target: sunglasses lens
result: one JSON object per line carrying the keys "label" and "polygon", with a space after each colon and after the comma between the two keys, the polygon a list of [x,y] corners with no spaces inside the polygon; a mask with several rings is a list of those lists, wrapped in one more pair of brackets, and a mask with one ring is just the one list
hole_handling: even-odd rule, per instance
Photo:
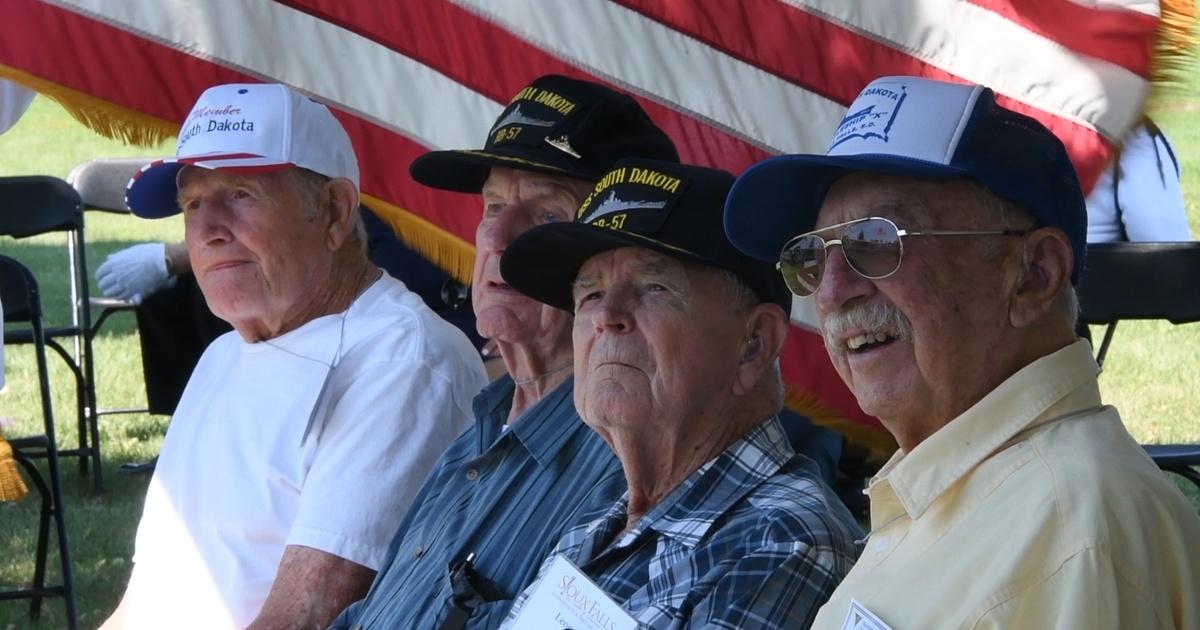
{"label": "sunglasses lens", "polygon": [[849,226],[843,232],[841,246],[848,262],[855,271],[867,278],[877,279],[893,274],[900,266],[902,250],[901,241],[895,225],[889,221],[880,219],[869,219]]}
{"label": "sunglasses lens", "polygon": [[813,294],[819,285],[825,265],[825,251],[824,242],[820,237],[813,235],[805,235],[792,240],[783,249],[780,256],[779,267],[788,288],[798,296],[804,297]]}

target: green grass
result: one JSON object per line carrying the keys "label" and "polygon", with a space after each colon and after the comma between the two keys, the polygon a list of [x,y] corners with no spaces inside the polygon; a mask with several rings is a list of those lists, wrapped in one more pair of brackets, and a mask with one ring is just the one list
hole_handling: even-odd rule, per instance
{"label": "green grass", "polygon": [[[95,497],[88,477],[81,476],[75,459],[63,460],[67,513],[82,628],[98,626],[116,604],[130,572],[134,532],[140,515],[147,478],[118,475],[115,469],[122,463],[152,458],[160,448],[168,419],[143,415],[103,416],[101,426],[106,493]],[[17,127],[0,137],[0,175],[47,174],[64,177],[72,166],[92,158],[166,154],[173,151],[173,142],[154,149],[129,147],[91,133],[52,102],[39,97]],[[142,407],[145,402],[137,334],[131,313],[112,316],[96,341],[98,400],[102,407]],[[18,240],[0,237],[0,253],[16,258],[32,268],[39,281],[50,323],[68,323],[66,239],[54,235]],[[37,503],[32,495],[20,503],[0,503],[0,588],[28,584],[32,576]],[[178,240],[183,231],[179,220],[145,221],[131,217],[92,212],[86,215],[87,253],[92,270],[110,253],[131,244],[151,240]],[[28,347],[5,347],[7,389],[0,393],[0,416],[11,423],[5,432],[11,436],[40,433],[40,415],[33,353]],[[74,387],[69,372],[55,355],[49,358],[58,443],[65,447],[76,444]],[[29,627],[26,602],[1,602],[0,629]],[[46,600],[42,620],[35,628],[65,628],[61,601]],[[56,555],[51,553],[50,577],[57,580]]]}
{"label": "green grass", "polygon": [[[149,459],[159,451],[167,422],[165,418],[126,414],[101,418],[106,493],[94,497],[89,478],[81,477],[73,459],[64,462],[69,524],[75,564],[81,627],[96,627],[114,607],[130,574],[133,539],[147,479],[115,474],[119,463]],[[1117,405],[1134,435],[1143,442],[1200,442],[1200,371],[1196,357],[1200,349],[1200,325],[1175,327],[1161,322],[1128,322],[1121,325],[1100,381],[1105,401]],[[20,125],[0,138],[0,175],[47,174],[63,177],[74,164],[93,158],[166,154],[174,147],[169,143],[155,150],[128,147],[90,133],[46,98],[38,98]],[[137,334],[129,313],[111,318],[96,343],[98,396],[101,407],[133,407],[145,404]],[[1192,233],[1200,237],[1200,78],[1159,100],[1153,113],[1174,143],[1185,170],[1184,187]],[[17,241],[0,236],[0,251],[28,263],[40,280],[52,321],[65,321],[67,311],[64,239],[47,236]],[[100,213],[87,214],[88,262],[93,270],[108,253],[137,242],[179,239],[183,230],[178,220],[145,221]],[[35,501],[0,504],[0,587],[25,584],[32,574]],[[0,393],[0,417],[12,421],[7,434],[17,436],[40,430],[32,352],[21,346],[6,349],[8,388]],[[59,359],[50,357],[59,443],[75,444],[73,387]],[[24,602],[0,602],[0,630],[29,627]],[[48,601],[39,628],[63,627],[61,603]],[[1192,497],[1200,508],[1200,496]]]}

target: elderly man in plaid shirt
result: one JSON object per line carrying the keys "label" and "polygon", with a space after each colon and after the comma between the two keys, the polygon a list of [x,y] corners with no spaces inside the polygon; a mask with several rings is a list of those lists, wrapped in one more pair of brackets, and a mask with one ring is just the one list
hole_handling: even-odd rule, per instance
{"label": "elderly man in plaid shirt", "polygon": [[[624,160],[613,167],[584,202],[574,222],[535,227],[516,239],[502,256],[501,271],[509,285],[541,302],[575,311],[573,335],[576,380],[575,403],[584,421],[601,435],[620,459],[630,489],[616,504],[567,531],[541,569],[544,576],[561,555],[598,586],[638,627],[798,628],[806,626],[854,562],[860,532],[849,513],[822,482],[812,461],[793,452],[777,418],[784,395],[776,361],[787,333],[791,299],[772,265],[742,255],[726,239],[722,226],[722,205],[734,178],[722,171],[644,160]],[[535,607],[537,585],[528,588],[509,615],[509,626],[525,627]]]}

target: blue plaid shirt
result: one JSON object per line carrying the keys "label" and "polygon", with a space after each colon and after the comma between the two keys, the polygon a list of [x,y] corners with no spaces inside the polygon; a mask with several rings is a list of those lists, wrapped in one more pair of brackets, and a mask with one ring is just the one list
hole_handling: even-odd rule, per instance
{"label": "blue plaid shirt", "polygon": [[475,608],[467,624],[471,628],[498,628],[517,594],[534,579],[540,562],[567,528],[583,521],[585,516],[610,505],[627,489],[621,467],[606,443],[579,419],[573,404],[573,379],[569,379],[529,409],[509,430],[503,430],[515,387],[507,375],[484,389],[474,401],[477,424],[458,438],[442,456],[422,488],[392,544],[389,555],[365,599],[350,606],[335,621],[330,629],[436,629],[448,614],[453,586],[449,579],[449,566],[473,553],[473,570],[500,592],[496,598]]}
{"label": "blue plaid shirt", "polygon": [[[795,455],[777,418],[773,417],[756,426],[716,458],[692,474],[620,538],[627,521],[627,494],[598,519],[566,531],[553,553],[565,555],[646,628],[805,628],[811,623],[817,611],[851,567],[858,554],[856,539],[862,535],[854,519],[826,485],[821,482],[811,460]],[[514,618],[533,587],[524,592],[509,615]],[[543,564],[539,574],[547,569],[553,554]]]}

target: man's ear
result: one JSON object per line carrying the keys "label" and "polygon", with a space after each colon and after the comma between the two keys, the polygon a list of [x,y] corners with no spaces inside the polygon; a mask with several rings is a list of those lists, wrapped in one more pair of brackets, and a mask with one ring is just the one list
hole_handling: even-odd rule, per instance
{"label": "man's ear", "polygon": [[746,335],[739,347],[740,351],[733,392],[738,395],[743,395],[753,390],[769,367],[774,363],[781,353],[788,330],[789,324],[787,315],[777,304],[757,304],[750,312],[747,323]]}
{"label": "man's ear", "polygon": [[1034,230],[1022,239],[1022,267],[1015,292],[1010,303],[1009,321],[1015,328],[1023,328],[1041,320],[1045,313],[1054,308],[1057,298],[1069,285],[1074,256],[1069,240],[1063,232],[1055,228],[1044,227]]}
{"label": "man's ear", "polygon": [[345,178],[336,178],[329,182],[321,198],[321,203],[325,205],[328,219],[327,238],[327,245],[331,251],[338,251],[349,237],[354,228],[357,216],[359,201],[359,194],[354,184]]}

